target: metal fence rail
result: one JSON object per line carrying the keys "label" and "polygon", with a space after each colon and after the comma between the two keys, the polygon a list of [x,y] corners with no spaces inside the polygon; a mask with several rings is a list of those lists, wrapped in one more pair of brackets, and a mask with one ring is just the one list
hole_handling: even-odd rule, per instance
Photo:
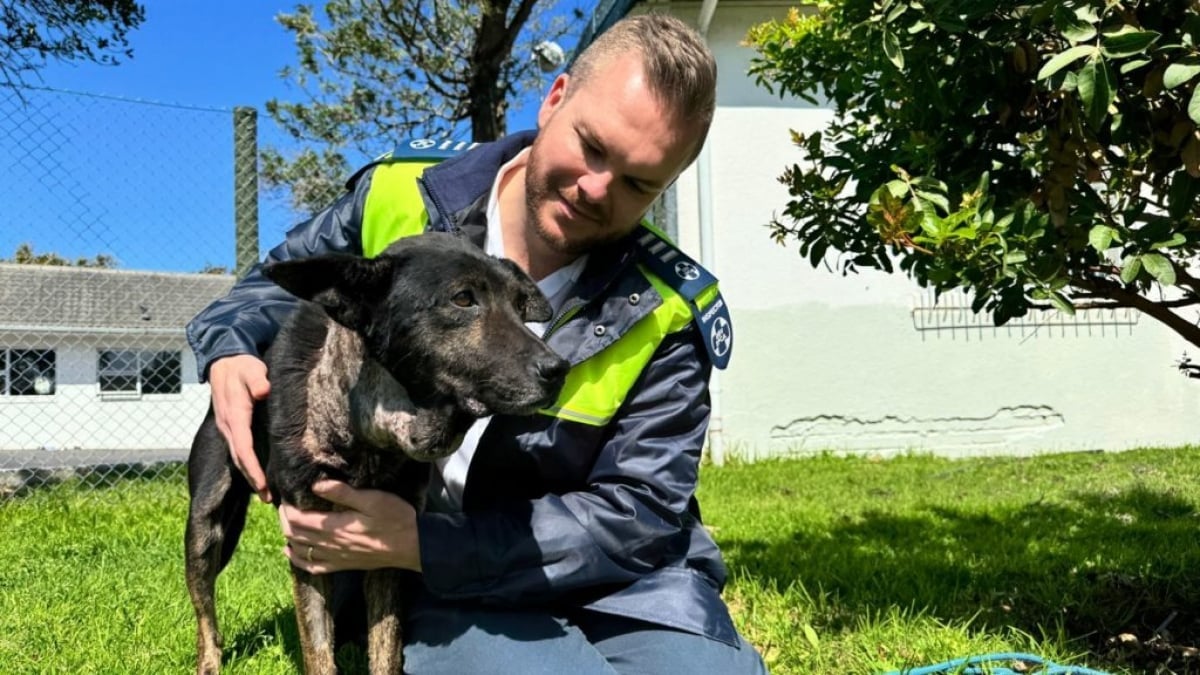
{"label": "metal fence rail", "polygon": [[259,258],[256,117],[254,108],[221,109],[165,104],[42,88],[0,87],[0,334],[0,500],[45,483],[86,473],[92,486],[183,457],[208,404],[207,386],[200,384],[183,326],[196,312],[229,289],[235,276]]}

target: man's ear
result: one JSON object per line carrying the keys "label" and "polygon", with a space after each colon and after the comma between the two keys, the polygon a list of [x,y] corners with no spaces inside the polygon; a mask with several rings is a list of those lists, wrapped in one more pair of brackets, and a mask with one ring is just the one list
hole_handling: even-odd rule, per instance
{"label": "man's ear", "polygon": [[520,293],[520,299],[517,309],[521,312],[523,322],[545,322],[553,318],[553,309],[544,295],[530,277],[515,263],[508,259],[500,259],[501,263],[509,269],[517,282]]}
{"label": "man's ear", "polygon": [[372,309],[378,306],[390,288],[395,270],[395,261],[389,257],[369,259],[345,254],[330,254],[321,256],[269,263],[261,269],[265,276],[293,295],[320,305],[333,320],[354,330],[361,330],[366,327]]}
{"label": "man's ear", "polygon": [[538,129],[543,129],[548,123],[550,118],[566,99],[570,75],[566,73],[561,73],[555,78],[550,89],[544,98],[539,108],[536,122]]}

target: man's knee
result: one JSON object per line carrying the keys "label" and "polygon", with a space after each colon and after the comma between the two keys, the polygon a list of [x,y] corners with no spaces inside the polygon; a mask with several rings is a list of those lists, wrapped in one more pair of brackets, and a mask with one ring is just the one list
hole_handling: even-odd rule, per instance
{"label": "man's knee", "polygon": [[557,675],[567,672],[583,675],[601,674],[615,675],[577,627],[570,626],[563,618],[544,612],[497,610],[456,606],[424,607],[413,610],[406,623],[404,655],[406,672],[415,675],[486,673],[523,673]]}

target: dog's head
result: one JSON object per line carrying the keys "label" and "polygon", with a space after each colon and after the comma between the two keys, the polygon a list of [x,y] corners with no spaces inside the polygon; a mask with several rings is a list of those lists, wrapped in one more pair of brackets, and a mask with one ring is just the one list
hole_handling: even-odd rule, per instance
{"label": "dog's head", "polygon": [[368,353],[402,384],[416,403],[431,406],[450,400],[472,416],[480,417],[492,414],[527,414],[554,403],[570,365],[523,325],[529,321],[549,321],[552,308],[530,278],[512,262],[490,257],[463,239],[446,233],[428,233],[399,240],[374,259],[334,254],[268,264],[263,274],[296,296],[317,303],[335,321],[362,335]]}

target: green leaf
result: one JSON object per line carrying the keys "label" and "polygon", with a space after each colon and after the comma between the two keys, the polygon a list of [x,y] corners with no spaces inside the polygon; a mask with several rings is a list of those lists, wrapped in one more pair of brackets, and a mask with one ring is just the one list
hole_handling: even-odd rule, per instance
{"label": "green leaf", "polygon": [[1173,219],[1182,219],[1195,205],[1195,200],[1200,189],[1200,179],[1193,178],[1185,170],[1179,170],[1174,173],[1168,193],[1168,214]]}
{"label": "green leaf", "polygon": [[1157,249],[1164,248],[1173,248],[1185,244],[1187,241],[1186,236],[1182,233],[1176,231],[1170,239],[1152,244],[1151,248]]}
{"label": "green leaf", "polygon": [[883,30],[883,49],[886,56],[899,70],[903,70],[904,66],[904,59],[903,54],[898,37],[892,32],[888,30]]}
{"label": "green leaf", "polygon": [[1054,11],[1053,20],[1055,25],[1066,39],[1073,43],[1077,43],[1092,39],[1096,34],[1096,29],[1092,24],[1080,18],[1077,14],[1066,9],[1063,5],[1059,4]]}
{"label": "green leaf", "polygon": [[1120,277],[1123,283],[1130,284],[1135,280],[1141,271],[1142,267],[1142,262],[1140,256],[1136,256],[1126,259],[1121,271]]}
{"label": "green leaf", "polygon": [[1097,251],[1102,253],[1110,247],[1113,240],[1117,234],[1116,230],[1110,226],[1100,224],[1093,227],[1089,233],[1089,244]]}
{"label": "green leaf", "polygon": [[1160,33],[1153,31],[1126,30],[1121,32],[1103,34],[1101,45],[1104,55],[1110,58],[1122,58],[1142,53],[1161,37]]}
{"label": "green leaf", "polygon": [[1152,63],[1152,59],[1135,59],[1122,64],[1119,70],[1122,74],[1126,74],[1151,63]]}
{"label": "green leaf", "polygon": [[919,225],[922,231],[933,241],[938,242],[944,237],[944,232],[943,221],[933,212],[926,210],[922,212]]}
{"label": "green leaf", "polygon": [[921,199],[941,208],[942,212],[948,212],[951,210],[949,201],[947,197],[943,195],[923,190],[914,190],[915,194]]}
{"label": "green leaf", "polygon": [[1187,82],[1200,73],[1200,60],[1193,58],[1185,58],[1178,62],[1170,64],[1165,70],[1163,76],[1163,84],[1166,89],[1172,89],[1181,85]]}
{"label": "green leaf", "polygon": [[1003,261],[1005,265],[1022,263],[1028,260],[1027,254],[1023,251],[1017,250],[1019,251],[1011,251],[1004,256]]}
{"label": "green leaf", "polygon": [[1188,106],[1188,114],[1192,121],[1198,125],[1200,125],[1200,86],[1196,86],[1193,90]]}
{"label": "green leaf", "polygon": [[1070,48],[1056,55],[1044,64],[1037,75],[1038,80],[1046,79],[1053,75],[1066,66],[1082,58],[1096,54],[1098,51],[1096,47],[1091,45],[1079,45]]}
{"label": "green leaf", "polygon": [[1176,274],[1173,266],[1169,260],[1163,255],[1154,253],[1148,253],[1141,256],[1142,261],[1148,273],[1153,277],[1161,284],[1169,286],[1175,284],[1176,280]]}
{"label": "green leaf", "polygon": [[818,634],[815,630],[812,625],[806,622],[802,627],[805,639],[813,649],[817,649],[820,645]]}
{"label": "green leaf", "polygon": [[1101,123],[1108,113],[1108,109],[1115,97],[1115,77],[1107,62],[1097,56],[1082,68],[1078,74],[1078,91],[1089,121],[1093,128],[1099,128]]}
{"label": "green leaf", "polygon": [[1058,292],[1056,290],[1050,294],[1050,301],[1059,311],[1065,314],[1073,316],[1075,313],[1075,309],[1073,305],[1065,296]]}

